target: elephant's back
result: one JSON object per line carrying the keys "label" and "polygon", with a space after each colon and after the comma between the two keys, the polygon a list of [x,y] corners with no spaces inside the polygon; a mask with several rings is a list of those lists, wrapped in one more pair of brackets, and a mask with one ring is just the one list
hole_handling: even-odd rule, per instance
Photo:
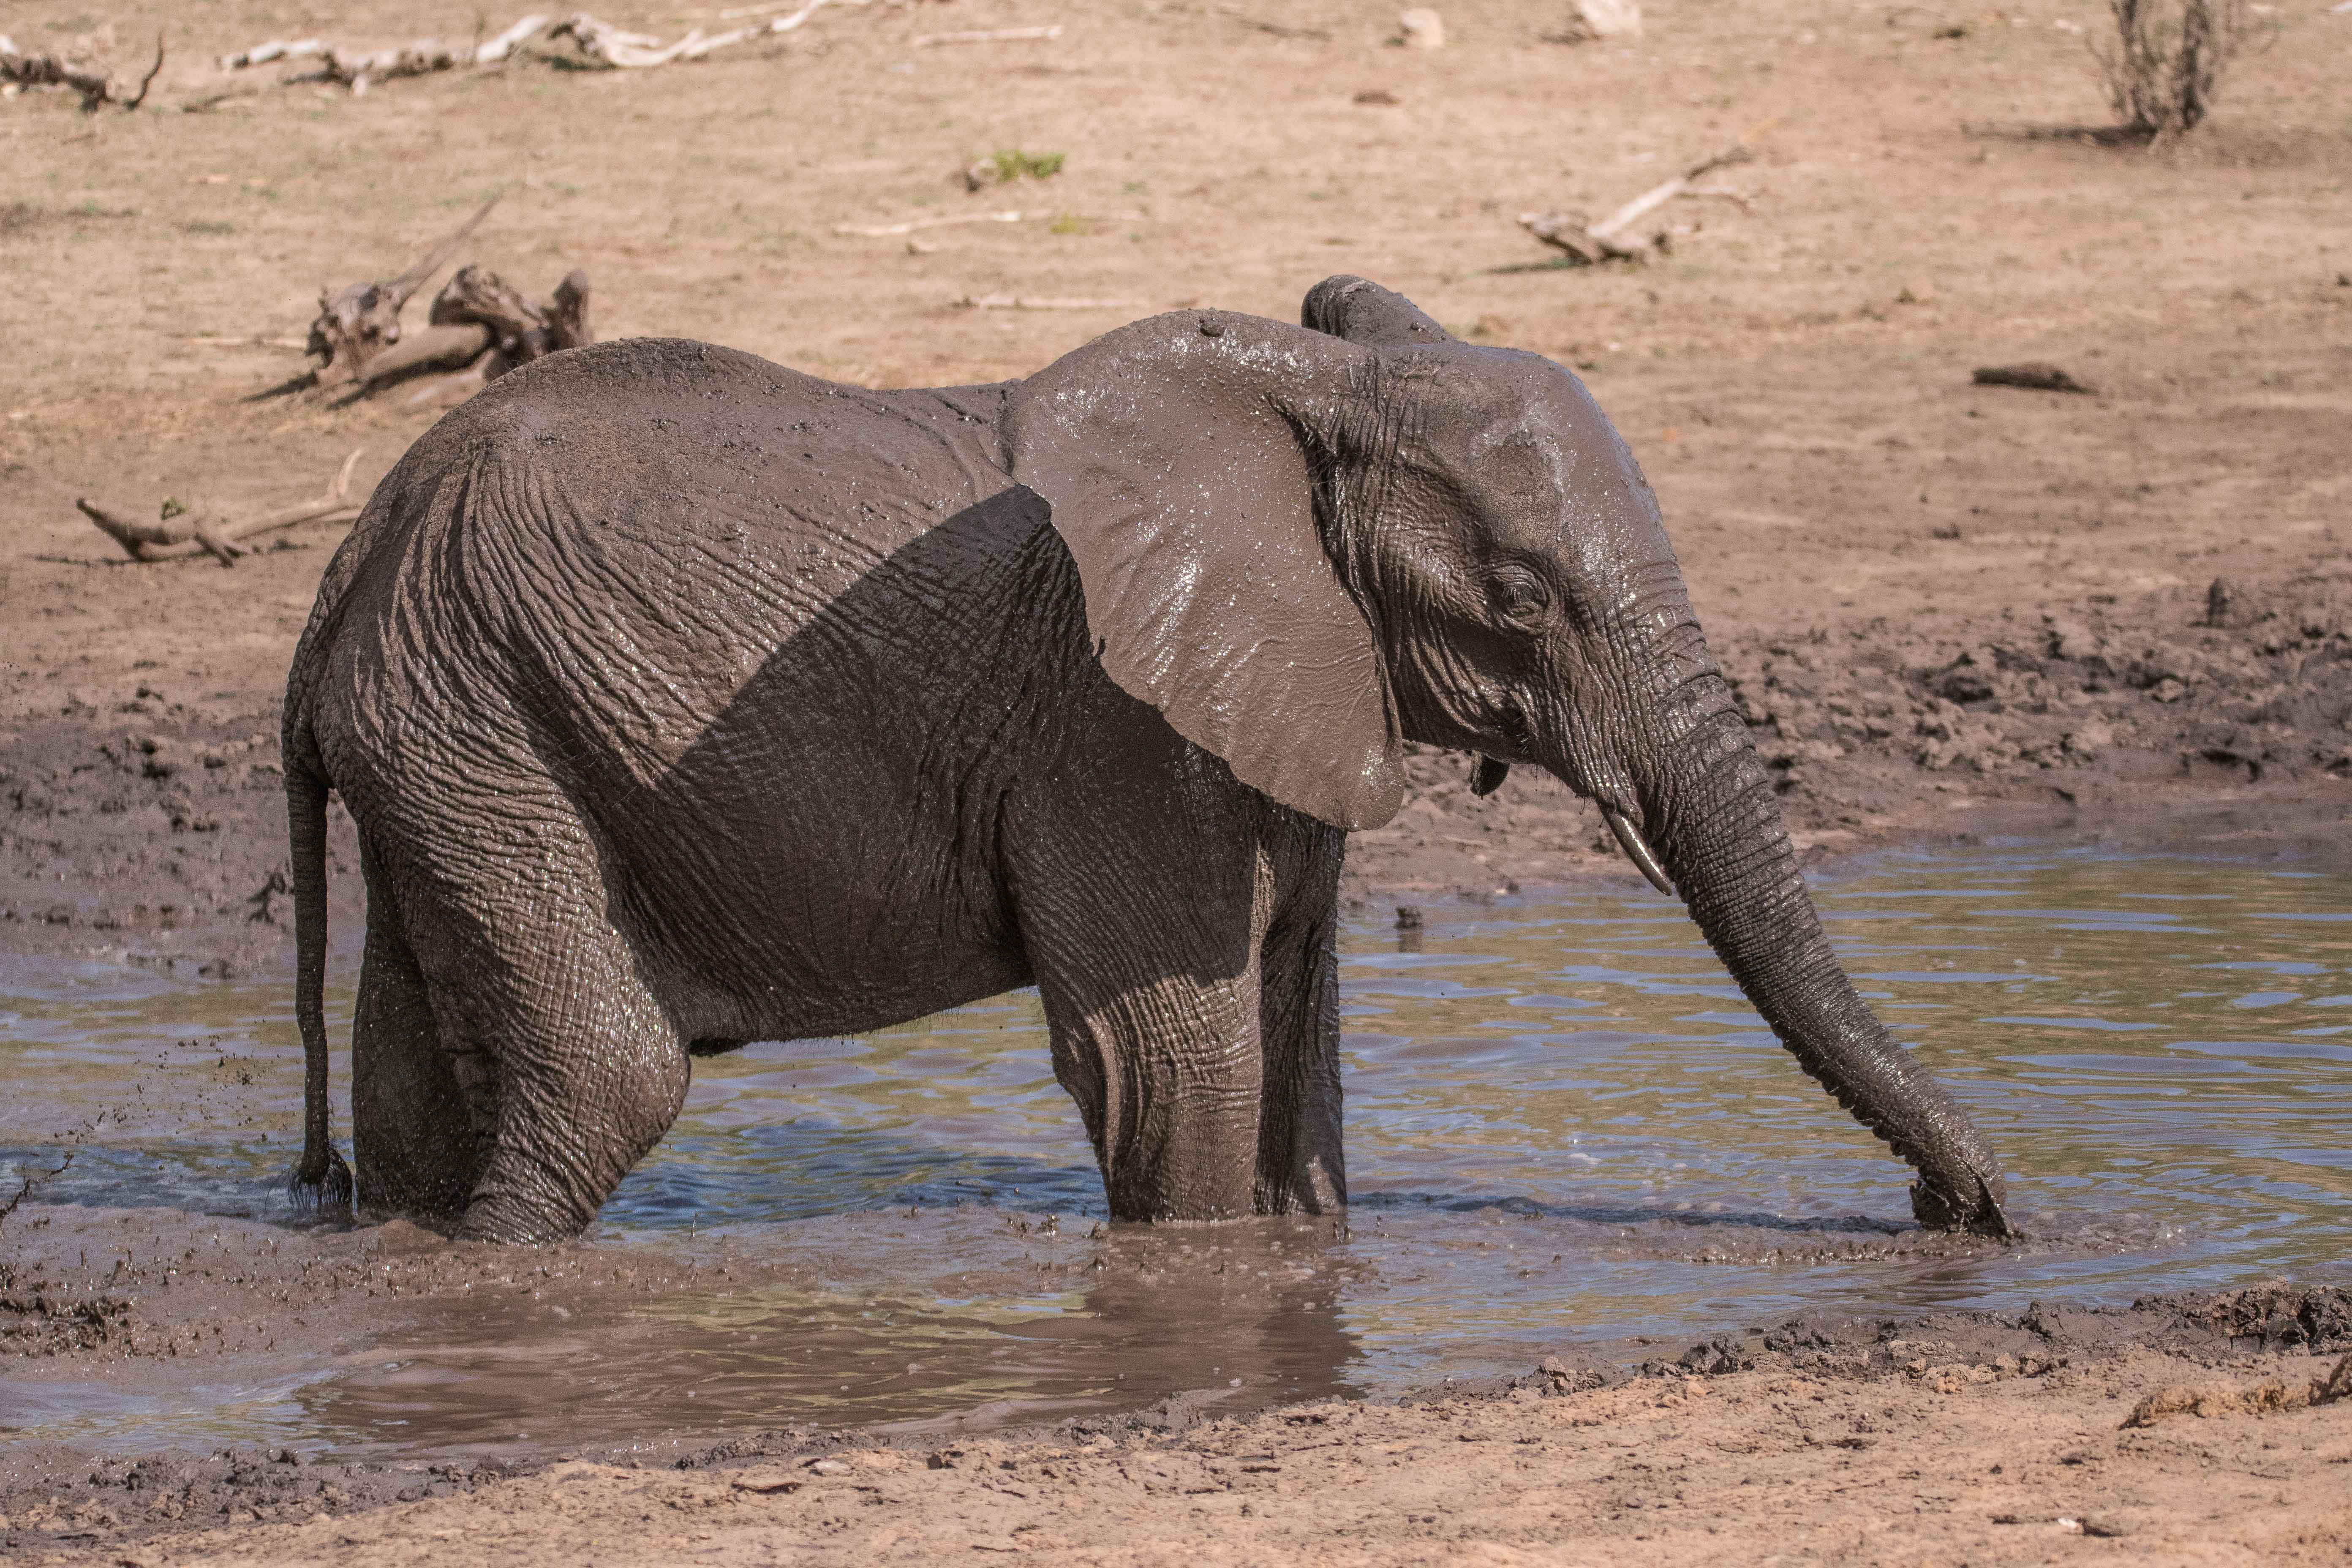
{"label": "elephant's back", "polygon": [[752,681],[807,674],[813,693],[849,690],[887,679],[872,667],[923,658],[907,632],[920,622],[935,653],[957,652],[957,620],[1000,621],[1027,552],[1045,525],[1043,503],[1011,481],[996,459],[995,389],[881,393],[820,381],[733,350],[680,341],[625,340],[552,355],[508,376],[445,418],[407,454],[371,504],[373,544],[353,539],[357,596],[378,607],[376,646],[391,656],[473,658],[497,684],[529,683],[537,706],[618,747],[641,778],[667,771]]}
{"label": "elephant's back", "polygon": [[622,340],[551,355],[504,378],[446,418],[425,439],[444,448],[432,467],[487,469],[530,481],[507,508],[470,508],[463,521],[476,531],[514,522],[599,540],[636,541],[647,551],[702,550],[803,583],[824,576],[810,561],[766,559],[774,548],[818,544],[830,560],[878,562],[966,507],[982,503],[1013,487],[997,444],[1003,387],[884,392],[824,381],[733,349],[684,340]]}

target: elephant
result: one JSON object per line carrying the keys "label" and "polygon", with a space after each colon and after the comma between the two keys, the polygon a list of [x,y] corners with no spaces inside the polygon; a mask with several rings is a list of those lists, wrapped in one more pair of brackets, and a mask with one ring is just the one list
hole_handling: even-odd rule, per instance
{"label": "elephant", "polygon": [[[692,341],[625,340],[547,355],[442,417],[384,479],[328,570],[290,669],[282,738],[298,919],[298,1016],[306,1056],[304,1152],[289,1181],[305,1202],[436,1218],[461,1238],[533,1243],[574,1236],[680,1110],[694,1058],[744,1044],[869,1030],[1034,984],[1057,1079],[1078,1104],[1115,1221],[1171,1221],[1345,1209],[1335,935],[1346,837],[1400,809],[1405,742],[1475,754],[1481,792],[1533,765],[1596,804],[1633,864],[1685,908],[1798,1064],[1917,1172],[1911,1205],[1922,1224],[2009,1236],[2001,1173],[1981,1133],[1856,996],[1811,906],[1771,784],[1701,634],[1651,487],[1582,383],[1539,354],[1462,342],[1398,293],[1343,276],[1309,291],[1300,323],[1190,308],[1121,326],[1021,381],[941,389],[867,391]],[[352,1173],[331,1140],[327,1110],[325,808],[333,791],[357,826],[368,910],[352,1037]]]}

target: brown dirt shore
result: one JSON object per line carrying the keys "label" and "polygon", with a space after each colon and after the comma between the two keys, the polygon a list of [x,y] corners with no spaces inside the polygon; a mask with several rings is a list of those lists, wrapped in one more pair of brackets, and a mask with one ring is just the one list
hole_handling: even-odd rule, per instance
{"label": "brown dirt shore", "polygon": [[[2311,0],[2277,6],[2278,46],[2242,62],[2210,127],[2155,152],[2047,133],[2101,116],[2082,37],[2105,16],[2094,0],[1988,11],[1790,0],[1732,7],[1654,0],[1638,43],[1559,47],[1547,0],[1449,9],[1445,50],[1391,49],[1392,2],[1309,0],[1249,12],[1141,0],[1072,14],[1029,0],[826,10],[786,47],[652,72],[580,73],[537,63],[341,93],[298,85],[182,113],[221,87],[208,58],[271,37],[471,37],[478,8],[446,0],[215,7],[26,0],[6,16],[17,42],[54,47],[96,27],[127,62],[160,27],[172,50],[152,112],[84,118],[59,94],[0,102],[0,288],[13,302],[0,405],[0,953],[106,956],[216,976],[284,966],[290,943],[275,736],[285,667],[336,533],[299,529],[240,565],[127,563],[71,510],[75,494],[243,511],[310,495],[354,447],[371,483],[434,416],[388,400],[344,410],[254,395],[291,373],[315,289],[394,270],[496,188],[509,193],[469,253],[534,290],[576,265],[596,284],[601,331],[703,336],[842,380],[912,385],[1020,375],[1130,316],[1200,301],[1286,317],[1319,277],[1349,270],[1402,289],[1465,335],[1542,351],[1579,367],[1652,475],[1717,652],[1738,684],[1809,854],[1978,833],[2158,841],[2341,865],[2351,804],[2352,138],[2340,91],[2352,21]],[[2157,1384],[2308,1383],[2313,1339],[2197,1337],[2155,1309],[2053,1368],[2048,1333],[2003,1322],[1834,1328],[1718,1372],[1550,1378],[1479,1395],[967,1443],[945,1468],[857,1436],[798,1437],[682,1473],[572,1467],[492,1483],[478,1468],[334,1479],[358,1513],[328,1501],[319,1470],[245,1454],[169,1476],[94,1456],[37,1455],[0,1479],[5,1552],[96,1562],[824,1560],[1006,1551],[1078,1561],[1676,1562],[1686,1560],[2341,1562],[2352,1549],[2352,1405],[2116,1425]],[[1419,901],[1630,875],[1558,787],[1521,777],[1475,801],[1462,758],[1427,756],[1401,819],[1351,847],[1350,897]],[[1735,134],[1765,124],[1759,163],[1725,174],[1751,202],[1679,204],[1674,254],[1642,270],[1557,270],[1511,220],[1536,207],[1609,208]],[[15,1356],[109,1354],[107,1286],[91,1279],[7,1317]],[[1071,153],[1053,180],[969,196],[953,172],[1005,146]],[[2055,361],[2098,389],[2088,396],[1972,386],[1973,366]],[[1035,219],[929,229],[919,247],[833,229],[1019,205]],[[1066,23],[1050,45],[918,48],[920,33]],[[995,293],[1119,301],[1097,310],[980,310],[955,301]],[[340,939],[362,913],[347,828],[333,865]],[[308,1279],[359,1265],[362,1234],[318,1242]],[[686,26],[675,10],[626,2],[599,12],[652,33]],[[218,1309],[266,1334],[278,1319],[259,1286]],[[427,1252],[454,1289],[479,1267]],[[849,1468],[803,1470],[814,1442]]]}

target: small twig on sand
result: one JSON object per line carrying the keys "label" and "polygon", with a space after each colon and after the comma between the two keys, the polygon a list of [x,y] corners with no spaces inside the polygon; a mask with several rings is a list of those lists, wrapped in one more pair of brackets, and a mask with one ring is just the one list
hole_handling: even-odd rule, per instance
{"label": "small twig on sand", "polygon": [[39,1186],[65,1173],[70,1167],[78,1152],[77,1148],[67,1148],[58,1166],[47,1171],[29,1172],[24,1175],[16,1193],[4,1203],[0,1203],[0,1226],[4,1226],[26,1198]]}
{"label": "small twig on sand", "polygon": [[1632,226],[1664,204],[1681,196],[1703,196],[1732,200],[1746,209],[1749,201],[1742,194],[1716,188],[1698,188],[1695,182],[1714,170],[1746,163],[1754,157],[1752,143],[1776,122],[1768,121],[1749,131],[1737,142],[1696,162],[1681,174],[1645,191],[1596,224],[1583,224],[1579,215],[1552,212],[1522,214],[1518,221],[1534,237],[1566,253],[1572,260],[1584,265],[1597,265],[1609,260],[1644,261],[1656,240],[1645,242],[1627,238]]}
{"label": "small twig on sand", "polygon": [[266,348],[300,352],[307,346],[304,339],[265,336],[243,336],[222,334],[192,334],[183,336],[180,341],[200,347],[221,349]]}
{"label": "small twig on sand", "polygon": [[977,223],[1017,223],[1023,221],[1024,215],[1016,209],[949,216],[877,226],[835,226],[833,232],[839,237],[882,237],[902,236],[930,228]]}
{"label": "small twig on sand", "polygon": [[1119,300],[1019,296],[1000,293],[960,298],[953,303],[960,308],[984,310],[1113,310],[1129,308],[1130,302]]}
{"label": "small twig on sand", "polygon": [[2048,363],[2033,362],[2003,366],[1979,367],[1973,372],[1972,380],[1975,384],[2084,395],[2095,395],[2095,387],[2079,380],[2064,369]]}
{"label": "small twig on sand", "polygon": [[1755,154],[1743,140],[1700,161],[1675,178],[1665,181],[1624,205],[1591,230],[1596,236],[1613,239],[1651,211],[1687,191],[1695,181],[1717,169],[1750,162]]}
{"label": "small twig on sand", "polygon": [[105,1109],[66,1137],[71,1141],[65,1147],[59,1165],[46,1171],[29,1171],[25,1173],[16,1193],[0,1205],[0,1226],[5,1222],[36,1190],[67,1173],[77,1156],[80,1142],[95,1134],[110,1115],[120,1121],[120,1113],[110,1108]]}
{"label": "small twig on sand", "polygon": [[1331,41],[1332,34],[1325,28],[1297,26],[1264,20],[1243,14],[1236,6],[1221,5],[1216,8],[1219,14],[1247,28],[1280,38],[1328,42]]}
{"label": "small twig on sand", "polygon": [[983,30],[966,30],[918,36],[913,41],[913,47],[924,47],[946,45],[1023,41],[1045,41],[1058,38],[1065,29],[1059,25]]}
{"label": "small twig on sand", "polygon": [[1147,216],[1139,212],[1127,211],[1096,215],[1073,214],[1065,209],[1024,212],[1010,209],[953,215],[875,226],[836,225],[832,231],[836,236],[861,237],[892,237],[939,227],[983,223],[1011,224],[1027,221],[1075,219],[1079,222],[1143,222]]}
{"label": "small twig on sand", "polygon": [[125,510],[77,497],[76,507],[136,561],[148,562],[208,553],[226,567],[249,552],[238,542],[257,535],[310,522],[354,521],[362,508],[348,498],[352,475],[363,449],[353,449],[323,496],[313,500],[235,523],[214,522],[187,512],[150,522],[139,521]]}

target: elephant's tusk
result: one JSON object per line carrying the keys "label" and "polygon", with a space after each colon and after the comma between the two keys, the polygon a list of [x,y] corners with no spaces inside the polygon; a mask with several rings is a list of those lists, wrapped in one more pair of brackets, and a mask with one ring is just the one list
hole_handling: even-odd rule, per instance
{"label": "elephant's tusk", "polygon": [[1675,896],[1675,890],[1659,861],[1638,830],[1624,815],[1603,806],[1603,814],[1615,837],[1632,862],[1658,891],[1668,896]]}

